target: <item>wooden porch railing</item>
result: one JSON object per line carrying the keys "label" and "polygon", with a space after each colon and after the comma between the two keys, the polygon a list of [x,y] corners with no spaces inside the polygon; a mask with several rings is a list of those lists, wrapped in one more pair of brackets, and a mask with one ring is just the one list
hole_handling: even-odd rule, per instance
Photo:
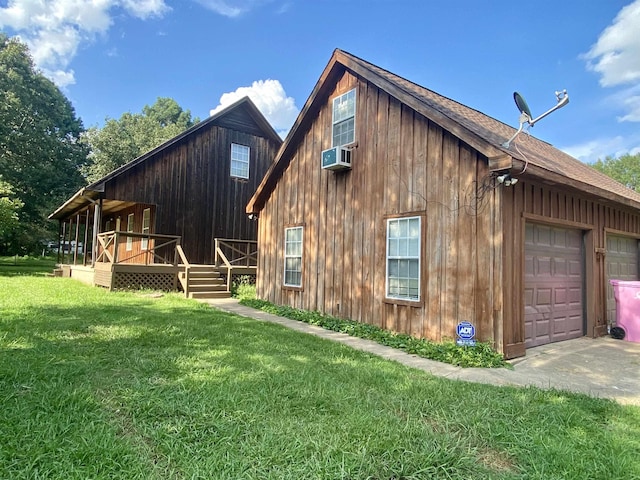
{"label": "wooden porch railing", "polygon": [[184,279],[183,288],[185,295],[185,297],[189,298],[189,276],[191,264],[190,264],[182,247],[179,243],[176,247],[177,254],[180,260],[180,264],[184,266],[184,273],[185,271]]}
{"label": "wooden porch railing", "polygon": [[[119,231],[110,231],[97,234],[98,246],[98,254],[95,262],[118,264],[123,263],[132,263],[148,265],[153,264],[178,265],[180,240],[180,236],[153,234],[147,234]],[[131,239],[131,250],[127,251],[123,246],[127,245],[127,240]],[[137,239],[141,241],[134,247],[133,243]],[[146,248],[142,250],[143,239]]]}
{"label": "wooden porch railing", "polygon": [[231,286],[233,270],[241,268],[244,269],[253,267],[257,268],[258,255],[257,242],[250,240],[243,240],[215,238],[214,266],[221,267],[224,265],[227,269],[227,290],[230,290]]}

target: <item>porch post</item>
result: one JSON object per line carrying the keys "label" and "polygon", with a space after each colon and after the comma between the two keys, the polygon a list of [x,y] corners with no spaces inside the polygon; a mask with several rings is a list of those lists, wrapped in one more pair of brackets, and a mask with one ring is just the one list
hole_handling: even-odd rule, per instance
{"label": "porch post", "polygon": [[85,227],[84,231],[83,250],[83,266],[86,266],[87,262],[87,251],[88,243],[89,221],[89,212],[90,208],[88,206],[85,213]]}
{"label": "porch post", "polygon": [[94,203],[94,215],[93,224],[92,247],[92,261],[91,266],[95,268],[95,263],[98,253],[98,245],[97,236],[99,232],[100,221],[102,200],[101,198],[98,203]]}
{"label": "porch post", "polygon": [[76,217],[75,239],[74,251],[73,256],[73,265],[77,265],[78,248],[79,236],[79,231],[81,215],[79,212]]}
{"label": "porch post", "polygon": [[61,247],[62,243],[64,240],[66,223],[61,219],[59,219],[58,237],[57,240],[57,262],[58,264],[62,263],[61,260]]}
{"label": "porch post", "polygon": [[[69,217],[69,226],[68,237],[66,241],[68,245],[69,251],[69,263],[71,263],[70,258],[71,250],[71,246],[72,236],[71,238],[73,227],[73,217]],[[64,252],[65,253],[63,248],[63,259],[65,256]],[[66,257],[65,260],[67,260]]]}

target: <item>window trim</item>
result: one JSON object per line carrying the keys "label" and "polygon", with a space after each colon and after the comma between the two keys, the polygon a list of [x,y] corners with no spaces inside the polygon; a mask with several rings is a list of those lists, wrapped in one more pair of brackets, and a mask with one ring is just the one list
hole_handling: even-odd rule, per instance
{"label": "window trim", "polygon": [[[151,213],[151,209],[146,207],[143,211],[141,234],[150,234]],[[141,240],[141,250],[145,251],[148,250],[149,239],[144,237]],[[145,225],[145,219],[146,221],[146,228]]]}
{"label": "window trim", "polygon": [[[297,290],[303,290],[304,268],[304,225],[292,225],[284,228],[283,270],[282,287],[286,289]],[[300,284],[286,284],[287,262],[288,258],[300,258]],[[293,230],[301,230],[301,248],[300,255],[287,255],[287,232]]]}
{"label": "window trim", "polygon": [[[331,130],[332,142],[332,148],[339,147],[352,144],[356,141],[356,128],[357,106],[357,88],[355,87],[333,98],[331,112],[332,110],[332,126]],[[354,111],[352,116],[336,121],[335,116],[335,108],[336,102],[340,100],[343,97],[351,93],[352,91],[354,94]],[[334,144],[335,137],[335,133],[334,132],[336,125],[341,124],[347,121],[353,117],[353,137],[352,141],[342,144]]]}
{"label": "window trim", "polygon": [[[230,149],[230,178],[250,179],[250,168],[251,148],[250,146],[232,142]],[[234,158],[234,147],[241,147],[247,151],[247,155],[246,163],[244,159]],[[246,176],[242,175],[234,174],[234,162],[241,163],[244,165],[246,164]]]}
{"label": "window trim", "polygon": [[[134,232],[135,220],[135,213],[131,213],[127,215],[127,231],[128,233],[132,233]],[[133,237],[129,236],[127,236],[126,243],[126,251],[132,251],[133,249]]]}
{"label": "window trim", "polygon": [[[423,227],[423,216],[414,214],[405,216],[397,216],[386,218],[385,243],[385,292],[384,299],[385,303],[391,303],[411,305],[422,304],[423,300],[422,261],[424,242],[422,231]],[[418,253],[417,257],[418,263],[418,298],[412,298],[390,295],[389,290],[389,262],[390,258],[389,253],[389,229],[391,222],[396,222],[400,220],[413,220],[418,219]],[[392,258],[409,259],[416,260],[416,257],[402,256],[396,256]]]}

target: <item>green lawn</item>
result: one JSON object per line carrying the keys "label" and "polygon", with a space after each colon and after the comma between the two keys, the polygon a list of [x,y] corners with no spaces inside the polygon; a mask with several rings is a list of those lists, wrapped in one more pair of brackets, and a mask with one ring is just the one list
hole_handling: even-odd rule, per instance
{"label": "green lawn", "polygon": [[337,344],[270,324],[225,314],[175,295],[153,296],[131,293],[111,293],[66,279],[32,275],[7,275],[0,266],[0,478],[5,479],[402,479],[640,479],[640,409],[581,395],[534,389],[501,388],[444,380]]}

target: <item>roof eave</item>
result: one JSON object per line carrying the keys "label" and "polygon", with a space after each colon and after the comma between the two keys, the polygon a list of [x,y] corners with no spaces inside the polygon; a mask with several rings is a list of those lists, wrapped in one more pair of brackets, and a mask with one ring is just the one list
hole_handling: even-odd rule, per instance
{"label": "roof eave", "polygon": [[299,114],[273,163],[247,205],[246,210],[247,214],[256,214],[260,212],[266,202],[266,198],[271,192],[278,180],[280,175],[286,168],[286,162],[290,152],[294,147],[304,124],[309,121],[309,115],[317,106],[319,98],[323,98],[322,94],[331,84],[331,80],[337,77],[347,69],[370,82],[377,87],[393,96],[427,118],[454,134],[487,157],[495,157],[506,154],[504,150],[495,146],[440,112],[426,105],[410,93],[385,79],[369,69],[355,57],[341,50],[336,49]]}
{"label": "roof eave", "polygon": [[[72,214],[87,205],[91,203],[98,197],[100,192],[96,190],[84,187],[79,190],[63,204],[51,214],[47,218],[51,220],[62,219]],[[81,199],[87,200],[85,202]]]}
{"label": "roof eave", "polygon": [[259,125],[268,138],[281,144],[282,139],[247,95],[237,101],[212,115],[208,118],[191,127],[153,149],[114,170],[90,185],[87,188],[94,190],[103,191],[105,183],[118,176],[162,151],[174,145],[193,133],[207,126],[245,103],[250,111],[253,118]]}
{"label": "roof eave", "polygon": [[[525,176],[536,180],[544,184],[552,187],[556,186],[564,188],[568,187],[580,192],[595,197],[604,202],[610,201],[633,209],[640,210],[640,202],[634,200],[593,184],[588,183],[572,178],[560,173],[552,171],[530,163],[527,166]],[[526,163],[523,160],[515,159],[509,172],[516,173],[521,172]]]}

